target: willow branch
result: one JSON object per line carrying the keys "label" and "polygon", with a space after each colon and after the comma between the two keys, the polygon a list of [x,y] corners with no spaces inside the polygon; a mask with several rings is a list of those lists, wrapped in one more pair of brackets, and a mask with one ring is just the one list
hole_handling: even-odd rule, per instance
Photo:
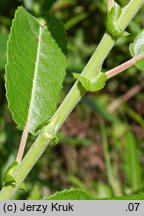
{"label": "willow branch", "polygon": [[[16,186],[14,187],[10,185],[8,186],[4,186],[0,192],[0,200],[10,199],[17,190],[19,186],[25,179],[32,168],[39,159],[45,150],[52,139],[54,134],[51,134],[51,131],[56,134],[66,119],[86,92],[84,88],[80,85],[78,81],[76,82],[62,103],[54,115],[50,123],[43,129],[30,149],[22,161],[15,170],[12,175],[16,182]],[[101,41],[96,50],[90,59],[83,71],[82,74],[87,77],[93,77],[96,71],[98,71],[101,66],[103,62],[114,45],[116,40],[107,33],[105,33]],[[131,0],[127,6],[123,11],[119,19],[118,24],[121,30],[125,30],[131,20],[142,6],[144,4],[144,0]]]}

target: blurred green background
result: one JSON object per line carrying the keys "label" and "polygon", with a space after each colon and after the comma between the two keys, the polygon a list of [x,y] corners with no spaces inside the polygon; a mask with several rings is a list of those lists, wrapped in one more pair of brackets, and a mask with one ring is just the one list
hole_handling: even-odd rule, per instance
{"label": "blurred green background", "polygon": [[[88,93],[73,111],[62,127],[58,135],[60,139],[60,143],[50,146],[35,166],[25,181],[28,192],[18,191],[14,198],[19,199],[40,199],[61,190],[68,188],[79,188],[83,189],[91,194],[96,198],[135,194],[144,191],[144,90],[144,73],[140,72],[136,67],[133,67],[107,82],[107,86],[101,91],[93,94]],[[21,135],[21,132],[17,128],[8,109],[5,94],[4,78],[5,74],[6,50],[8,36],[15,11],[19,5],[24,5],[27,10],[37,17],[45,12],[54,16],[62,21],[67,32],[68,42],[68,52],[67,50],[68,64],[67,73],[61,98],[61,102],[75,81],[74,80],[71,72],[81,72],[100,41],[105,31],[105,26],[107,14],[107,0],[101,0],[18,0],[0,0],[0,179],[7,166],[15,159]],[[118,65],[131,58],[129,51],[129,45],[144,26],[143,7],[130,24],[127,30],[130,34],[130,36],[118,40],[115,46],[108,56],[103,65],[103,70],[106,71]],[[29,149],[35,139],[33,136],[29,136],[26,152]],[[130,1],[126,0],[121,0],[117,1],[123,7]]]}

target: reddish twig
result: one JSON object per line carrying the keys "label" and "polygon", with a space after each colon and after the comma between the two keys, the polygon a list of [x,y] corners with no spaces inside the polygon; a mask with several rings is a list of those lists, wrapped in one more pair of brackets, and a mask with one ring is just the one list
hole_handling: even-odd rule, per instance
{"label": "reddish twig", "polygon": [[135,63],[143,58],[144,58],[144,54],[134,57],[128,61],[118,66],[113,69],[112,69],[107,72],[106,73],[106,74],[108,78],[108,79],[114,76],[127,69],[134,65]]}
{"label": "reddish twig", "polygon": [[19,162],[21,162],[24,152],[27,140],[28,136],[28,131],[27,126],[26,126],[23,131],[20,143],[19,148],[17,155],[16,161],[17,160]]}

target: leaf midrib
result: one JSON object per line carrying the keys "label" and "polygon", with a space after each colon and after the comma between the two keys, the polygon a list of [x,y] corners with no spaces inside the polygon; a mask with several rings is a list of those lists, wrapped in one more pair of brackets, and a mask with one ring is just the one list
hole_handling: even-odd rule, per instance
{"label": "leaf midrib", "polygon": [[34,102],[35,94],[36,91],[35,90],[37,87],[37,82],[38,72],[39,64],[40,56],[42,37],[43,27],[45,27],[40,25],[39,28],[39,32],[37,40],[38,40],[38,44],[37,51],[36,60],[34,72],[33,82],[32,87],[32,91],[31,96],[29,109],[28,114],[26,126],[28,127],[28,130],[30,130],[30,126],[31,118],[33,110],[33,106]]}

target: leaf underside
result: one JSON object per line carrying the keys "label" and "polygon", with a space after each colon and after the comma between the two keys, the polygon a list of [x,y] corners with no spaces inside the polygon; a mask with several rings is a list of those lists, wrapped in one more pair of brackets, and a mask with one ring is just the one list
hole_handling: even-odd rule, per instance
{"label": "leaf underside", "polygon": [[[138,34],[133,43],[131,43],[129,47],[130,51],[130,52],[133,57],[136,56],[143,54],[144,54],[144,30],[141,30],[143,31],[139,34]],[[139,69],[143,71],[144,69],[144,59],[142,59],[135,63],[135,64],[138,68]]]}
{"label": "leaf underside", "polygon": [[17,124],[19,129],[23,129],[27,124],[28,131],[33,134],[35,133],[39,125],[40,125],[53,115],[56,109],[57,103],[59,99],[60,92],[65,75],[66,65],[66,58],[63,52],[52,36],[44,21],[37,19],[28,13],[23,7],[19,7],[16,12],[13,22],[9,39],[8,46],[7,60],[6,73],[6,94],[10,111],[12,112],[13,118]]}

